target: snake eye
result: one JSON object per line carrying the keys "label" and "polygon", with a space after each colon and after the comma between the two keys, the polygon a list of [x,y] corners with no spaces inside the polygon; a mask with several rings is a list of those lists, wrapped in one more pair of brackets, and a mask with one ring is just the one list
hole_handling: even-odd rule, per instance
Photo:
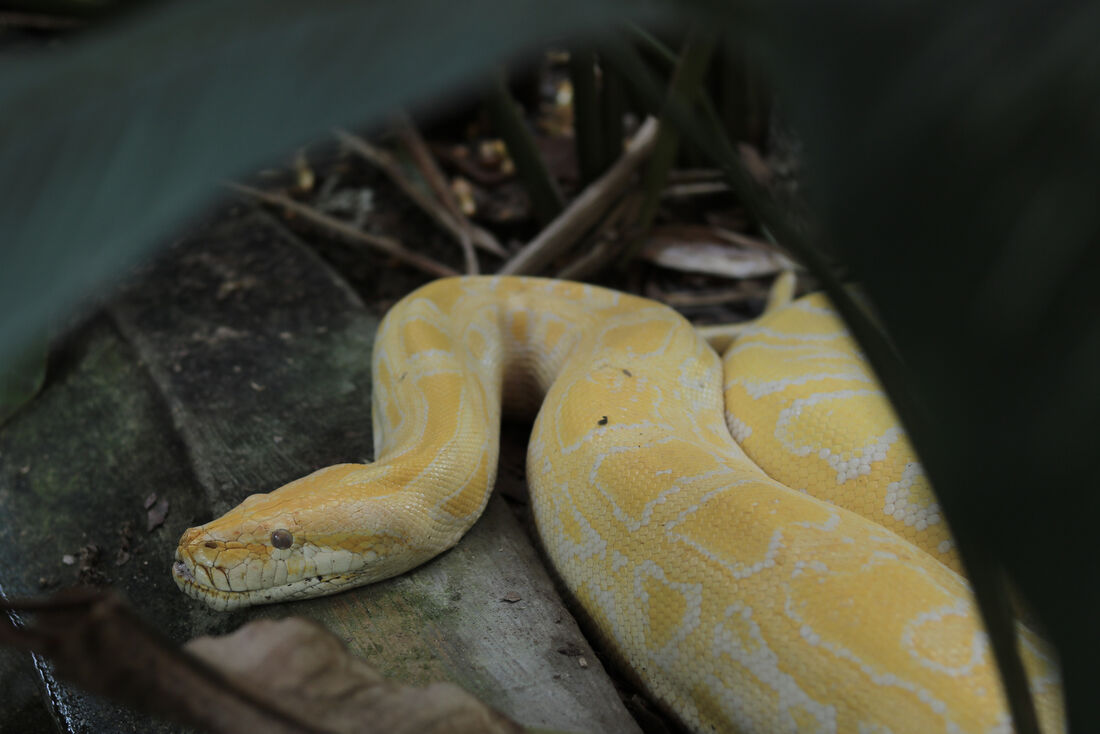
{"label": "snake eye", "polygon": [[279,528],[272,532],[271,537],[271,542],[274,547],[278,549],[285,549],[290,548],[293,543],[293,536],[288,530]]}

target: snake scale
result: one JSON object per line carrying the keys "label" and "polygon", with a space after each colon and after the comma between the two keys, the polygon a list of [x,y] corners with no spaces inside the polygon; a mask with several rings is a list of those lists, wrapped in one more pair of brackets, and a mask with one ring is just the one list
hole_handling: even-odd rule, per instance
{"label": "snake scale", "polygon": [[[527,460],[533,514],[547,555],[605,647],[661,705],[693,731],[784,732],[1006,732],[1011,726],[992,656],[945,524],[918,462],[863,358],[822,295],[809,296],[772,311],[748,328],[720,358],[686,320],[672,310],[649,300],[579,283],[520,277],[465,277],[433,281],[398,302],[380,324],[373,355],[375,463],[332,465],[266,494],[254,494],[219,519],[184,532],[172,571],[181,590],[221,610],[328,594],[404,573],[454,545],[479,517],[495,482],[501,413],[536,414]],[[1021,626],[1019,640],[1046,732],[1064,727],[1056,663],[1034,636]]]}

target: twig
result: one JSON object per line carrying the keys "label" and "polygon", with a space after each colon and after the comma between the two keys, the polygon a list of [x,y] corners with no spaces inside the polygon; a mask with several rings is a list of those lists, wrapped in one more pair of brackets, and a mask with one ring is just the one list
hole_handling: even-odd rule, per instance
{"label": "twig", "polygon": [[405,175],[400,165],[393,155],[344,130],[338,129],[334,131],[339,140],[350,149],[384,172],[415,204],[455,238],[463,249],[467,273],[472,274],[477,273],[477,260],[472,248],[472,241],[439,201],[426,194]]}
{"label": "twig", "polygon": [[607,216],[593,239],[594,243],[591,248],[587,248],[583,254],[556,274],[559,279],[581,280],[593,276],[614,260],[616,256],[629,239],[623,230],[623,223],[627,226],[636,219],[642,199],[642,192],[632,191],[626,194],[619,203]]}
{"label": "twig", "polygon": [[581,256],[560,270],[555,277],[564,280],[584,280],[598,273],[608,262],[612,261],[620,249],[621,243],[613,239],[607,238],[598,238]]}
{"label": "twig", "polygon": [[311,207],[296,201],[284,195],[262,191],[248,186],[228,181],[225,186],[269,204],[282,207],[334,234],[369,246],[386,253],[414,268],[438,277],[446,277],[460,275],[457,271],[432,259],[408,250],[396,239],[364,232],[346,223],[322,213]]}
{"label": "twig", "polygon": [[417,165],[426,182],[457,223],[462,231],[469,236],[474,245],[503,258],[507,256],[507,252],[494,235],[488,231],[473,224],[464,213],[435,158],[422,136],[406,115],[402,114],[394,121],[394,129]]}
{"label": "twig", "polygon": [[710,168],[678,168],[670,171],[668,179],[670,184],[683,184],[705,182],[711,182],[722,180],[724,174],[720,169]]}
{"label": "twig", "polygon": [[731,191],[728,183],[721,181],[669,184],[660,193],[661,198],[677,199],[698,196],[706,196]]}
{"label": "twig", "polygon": [[649,154],[657,137],[658,123],[654,118],[648,118],[628,145],[626,153],[602,176],[590,185],[553,221],[534,239],[501,268],[500,274],[534,274],[570,247],[594,225],[628,185],[632,176]]}
{"label": "twig", "polygon": [[[669,291],[656,296],[647,293],[647,297],[653,298],[674,307],[703,307],[725,305],[736,303],[743,303],[761,298],[764,293],[763,289],[747,289],[741,284],[736,288],[731,288],[722,292],[698,293],[694,291],[675,292]],[[713,345],[710,335],[718,330],[735,332],[740,333],[748,322],[739,322],[731,324],[701,325],[694,326],[697,332]]]}

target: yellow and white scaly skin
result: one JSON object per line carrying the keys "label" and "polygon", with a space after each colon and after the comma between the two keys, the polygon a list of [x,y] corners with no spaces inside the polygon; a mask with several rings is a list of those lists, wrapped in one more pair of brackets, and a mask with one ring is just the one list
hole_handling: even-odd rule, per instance
{"label": "yellow and white scaly skin", "polygon": [[[386,315],[373,350],[375,463],[329,467],[265,495],[253,495],[225,516],[183,534],[173,571],[180,589],[220,610],[328,594],[405,572],[457,543],[483,510],[495,479],[501,410],[538,412],[528,453],[528,479],[535,518],[547,554],[607,647],[651,695],[694,731],[785,732],[1008,732],[1008,711],[980,621],[930,489],[889,407],[857,350],[822,296],[803,299],[763,317],[727,350],[725,365],[680,315],[652,301],[577,283],[518,277],[469,277],[436,281],[407,296]],[[1020,638],[1046,732],[1064,728],[1055,665],[1022,627]]]}

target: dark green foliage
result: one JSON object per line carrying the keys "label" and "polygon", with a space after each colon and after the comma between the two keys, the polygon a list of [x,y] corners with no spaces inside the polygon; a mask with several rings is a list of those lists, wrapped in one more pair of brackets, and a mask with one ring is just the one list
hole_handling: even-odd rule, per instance
{"label": "dark green foliage", "polygon": [[0,424],[2,424],[24,404],[33,398],[42,387],[46,374],[48,342],[44,339],[32,340],[18,357],[4,364],[0,364]]}
{"label": "dark green foliage", "polygon": [[536,219],[544,225],[558,215],[564,207],[564,200],[556,181],[550,174],[541,156],[534,138],[527,126],[524,111],[513,98],[508,88],[506,77],[503,72],[497,72],[493,77],[492,89],[487,98],[486,103],[496,131],[504,141],[516,166],[516,171],[530,197],[532,210]]}
{"label": "dark green foliage", "polygon": [[331,0],[305,4],[282,0],[224,3],[200,0],[148,8],[118,23],[31,58],[6,57],[0,79],[0,228],[3,238],[0,266],[0,361],[7,359],[48,319],[111,278],[217,193],[221,179],[248,171],[337,126],[381,119],[395,108],[472,79],[503,58],[553,37],[632,18],[653,17],[657,2],[565,0],[559,3],[484,1],[455,4],[429,0],[377,3],[348,3]]}
{"label": "dark green foliage", "polygon": [[578,47],[570,51],[569,62],[569,72],[573,90],[574,129],[577,159],[583,185],[589,184],[603,172],[608,162],[608,157],[604,150],[604,139],[601,133],[602,121],[595,54],[590,50]]}
{"label": "dark green foliage", "polygon": [[862,283],[907,366],[911,384],[886,383],[892,397],[908,391],[913,398],[898,404],[972,570],[1003,568],[1033,606],[1063,658],[1072,732],[1100,731],[1100,714],[1093,689],[1095,657],[1099,649],[1096,522],[1100,507],[1096,417],[1100,412],[1100,247],[1100,44],[1100,7],[1093,4],[1010,2],[911,2],[900,8],[856,2],[822,3],[794,0],[774,14],[772,59],[805,140],[812,170],[812,194],[827,244]]}

